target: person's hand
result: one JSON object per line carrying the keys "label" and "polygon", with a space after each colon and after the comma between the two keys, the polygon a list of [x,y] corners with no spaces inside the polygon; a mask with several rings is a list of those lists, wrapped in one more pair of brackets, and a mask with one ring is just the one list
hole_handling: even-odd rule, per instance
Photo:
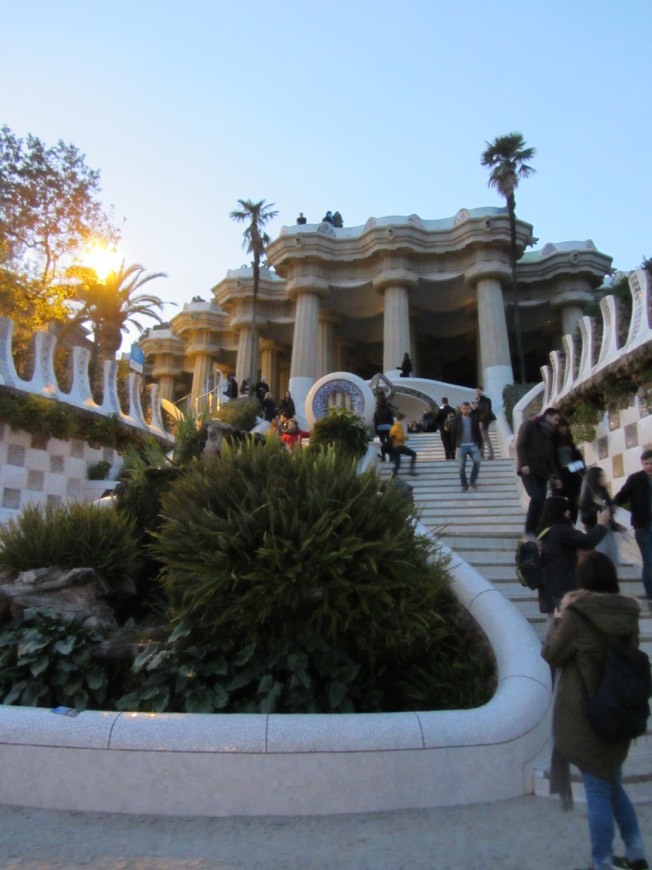
{"label": "person's hand", "polygon": [[520,470],[521,470],[521,475],[524,476],[529,476],[530,474],[530,467],[527,465],[523,465]]}
{"label": "person's hand", "polygon": [[607,507],[599,512],[597,518],[598,523],[604,526],[609,526],[610,521],[611,517],[611,510]]}

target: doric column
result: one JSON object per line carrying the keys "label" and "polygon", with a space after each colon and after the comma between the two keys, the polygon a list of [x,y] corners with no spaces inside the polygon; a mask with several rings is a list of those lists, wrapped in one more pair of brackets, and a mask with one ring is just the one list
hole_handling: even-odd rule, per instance
{"label": "doric column", "polygon": [[195,354],[191,394],[191,401],[193,405],[199,397],[205,394],[212,386],[211,378],[213,365],[210,353],[199,352]]}
{"label": "doric column", "polygon": [[317,379],[318,373],[317,353],[319,336],[320,296],[328,295],[327,283],[314,275],[295,277],[287,284],[288,297],[295,300],[295,317],[290,372],[289,388],[295,401],[299,421],[305,424],[305,420],[298,410],[304,406],[308,392]]}
{"label": "doric column", "polygon": [[580,321],[584,313],[582,305],[567,304],[561,307],[562,337],[566,335],[572,335],[578,330]]}
{"label": "doric column", "polygon": [[270,340],[265,340],[260,343],[261,353],[261,372],[263,380],[268,384],[275,399],[279,399],[280,380],[279,379],[279,357],[280,347]]}
{"label": "doric column", "polygon": [[325,375],[339,370],[336,363],[335,326],[339,319],[332,315],[322,312],[320,316],[318,338],[317,361],[317,376],[321,377]]}
{"label": "doric column", "polygon": [[[246,378],[251,377],[251,363],[252,345],[254,341],[253,329],[249,326],[243,326],[239,329],[238,340],[238,345],[236,365],[236,378],[239,384]],[[256,340],[256,354],[255,363],[253,369],[254,382],[258,371],[258,343]]]}
{"label": "doric column", "polygon": [[406,352],[410,353],[411,345],[409,309],[409,288],[400,284],[387,284],[384,289],[383,369],[387,373],[391,372],[395,374]]}
{"label": "doric column", "polygon": [[494,277],[481,277],[477,282],[477,297],[478,327],[480,346],[480,365],[485,393],[490,396],[496,408],[502,408],[502,391],[505,386],[514,382],[511,362],[503,296],[500,281]]}

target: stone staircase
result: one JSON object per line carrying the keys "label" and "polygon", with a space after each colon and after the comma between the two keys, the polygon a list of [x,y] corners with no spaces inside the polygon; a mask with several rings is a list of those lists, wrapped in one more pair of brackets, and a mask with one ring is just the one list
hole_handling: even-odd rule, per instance
{"label": "stone staircase", "polygon": [[[537,593],[520,586],[514,571],[514,555],[516,544],[522,533],[525,513],[521,500],[521,485],[515,473],[515,464],[512,458],[499,458],[482,462],[476,490],[461,491],[457,461],[446,461],[439,433],[419,433],[410,435],[410,446],[417,451],[417,477],[408,476],[409,461],[402,457],[400,478],[411,484],[424,526],[438,534],[445,543],[505,595],[528,620],[538,636],[542,639],[546,631],[546,615],[539,613]],[[624,773],[629,793],[637,801],[652,800],[652,732],[632,745]],[[635,542],[631,537],[621,549],[621,562],[618,573],[622,593],[640,597],[643,591],[640,581],[640,559]],[[652,657],[652,614],[642,609],[640,646]],[[549,756],[547,752],[535,766],[535,793],[548,795],[547,767]],[[392,467],[391,463],[378,463],[381,478],[389,477]],[[500,457],[500,445],[493,440],[495,456]],[[581,788],[578,775],[574,783],[581,800]],[[469,477],[471,465],[468,459],[466,472]]]}

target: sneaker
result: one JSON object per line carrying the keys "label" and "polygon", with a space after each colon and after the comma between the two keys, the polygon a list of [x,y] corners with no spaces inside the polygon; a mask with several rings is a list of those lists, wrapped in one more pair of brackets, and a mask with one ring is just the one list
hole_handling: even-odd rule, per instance
{"label": "sneaker", "polygon": [[469,487],[468,485],[463,485],[462,488],[462,492],[464,492],[468,491]]}
{"label": "sneaker", "polygon": [[620,857],[614,856],[612,859],[612,868],[624,868],[624,870],[648,870],[649,866],[645,859],[639,859],[630,861],[625,857]]}
{"label": "sneaker", "polygon": [[477,487],[478,489],[477,483],[471,483],[470,485],[473,490],[477,490]]}
{"label": "sneaker", "polygon": [[418,472],[414,469],[411,468],[408,473],[412,476],[418,476]]}

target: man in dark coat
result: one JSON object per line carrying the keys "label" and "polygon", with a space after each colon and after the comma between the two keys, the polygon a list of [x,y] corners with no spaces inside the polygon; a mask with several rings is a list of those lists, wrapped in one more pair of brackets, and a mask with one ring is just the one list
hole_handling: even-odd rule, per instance
{"label": "man in dark coat", "polygon": [[642,558],[642,580],[648,602],[648,606],[652,611],[652,450],[645,450],[641,456],[642,470],[629,476],[621,489],[614,498],[614,503],[618,505],[629,505],[631,512],[631,523],[635,532],[635,536]]}
{"label": "man in dark coat", "polygon": [[445,460],[455,460],[455,449],[453,428],[456,410],[450,405],[447,397],[441,398],[441,404],[434,420],[434,431],[439,430],[445,453]]}
{"label": "man in dark coat", "polygon": [[482,386],[477,386],[476,390],[477,412],[482,436],[483,444],[481,451],[482,458],[485,459],[485,452],[487,453],[487,457],[490,461],[494,459],[494,452],[492,443],[490,439],[489,432],[490,424],[496,420],[496,416],[493,412],[491,399],[485,395]]}
{"label": "man in dark coat", "polygon": [[525,533],[534,539],[536,532],[546,498],[548,485],[550,481],[554,489],[559,488],[560,484],[552,434],[559,424],[560,412],[554,408],[547,408],[542,415],[526,421],[520,427],[516,441],[517,465],[517,472],[530,499],[525,524]]}

